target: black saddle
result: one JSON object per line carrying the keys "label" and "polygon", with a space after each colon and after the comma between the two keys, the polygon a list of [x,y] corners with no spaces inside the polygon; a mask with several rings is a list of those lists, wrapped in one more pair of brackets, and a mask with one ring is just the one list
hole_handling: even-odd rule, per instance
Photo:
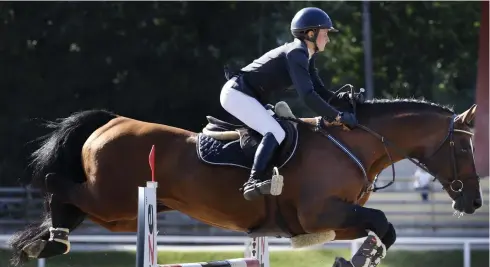
{"label": "black saddle", "polygon": [[[243,124],[230,123],[211,116],[206,116],[208,123],[205,127],[202,132],[198,134],[197,151],[199,159],[208,164],[233,166],[251,169],[256,149],[262,139],[262,135],[254,130]],[[298,140],[298,131],[295,123],[286,119],[280,119],[271,112],[271,114],[285,131],[285,138],[275,155],[272,161],[274,166],[281,168],[291,159],[296,151]],[[267,104],[266,108],[272,111],[274,107]]]}

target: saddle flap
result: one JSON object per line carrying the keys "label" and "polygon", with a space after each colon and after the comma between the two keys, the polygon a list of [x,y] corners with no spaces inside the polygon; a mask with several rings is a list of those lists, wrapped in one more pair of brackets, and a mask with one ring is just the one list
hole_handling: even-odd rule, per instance
{"label": "saddle flap", "polygon": [[[245,128],[237,128],[234,132],[238,137],[231,139],[225,139],[223,138],[217,139],[203,133],[198,134],[197,149],[199,158],[204,162],[214,165],[224,165],[233,166],[251,169],[254,159],[255,152],[262,139],[262,135],[254,130]],[[295,123],[285,120],[279,120],[279,123],[286,133],[286,137],[276,153],[273,160],[273,165],[280,168],[286,164],[295,154],[298,142],[298,130]]]}
{"label": "saddle flap", "polygon": [[261,140],[262,136],[257,132],[251,129],[245,128],[244,128],[236,130],[239,132],[240,138],[240,144],[241,148],[247,152],[249,152],[245,150],[250,149],[254,149],[258,145]]}

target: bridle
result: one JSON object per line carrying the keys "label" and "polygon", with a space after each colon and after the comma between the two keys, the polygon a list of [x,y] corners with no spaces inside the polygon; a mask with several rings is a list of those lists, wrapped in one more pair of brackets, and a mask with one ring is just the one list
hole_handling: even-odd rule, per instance
{"label": "bridle", "polygon": [[[450,121],[448,131],[445,137],[431,154],[422,161],[417,161],[410,157],[401,149],[394,144],[385,139],[385,138],[374,131],[363,125],[359,125],[357,126],[373,135],[381,141],[390,160],[393,174],[392,180],[387,185],[380,187],[372,186],[377,177],[374,180],[369,187],[368,191],[372,191],[374,192],[387,187],[394,183],[395,179],[395,172],[393,160],[387,146],[394,148],[402,157],[409,160],[417,166],[434,177],[433,181],[437,180],[438,174],[429,170],[426,166],[426,162],[430,162],[431,158],[443,147],[445,143],[449,141],[450,149],[450,163],[452,167],[452,179],[448,180],[438,179],[443,186],[443,189],[447,191],[448,189],[463,196],[463,190],[464,184],[462,180],[458,179],[458,170],[456,156],[456,150],[454,140],[454,134],[457,133],[465,134],[473,136],[473,133],[468,131],[454,128],[455,123],[458,119],[458,115],[453,115]],[[473,167],[475,170],[475,164],[473,160]],[[474,177],[479,179],[477,175]],[[457,188],[456,185],[460,185]]]}
{"label": "bridle", "polygon": [[[431,154],[422,161],[417,161],[412,158],[403,150],[393,143],[389,141],[383,136],[361,124],[358,124],[357,127],[362,129],[377,138],[382,143],[386,153],[391,163],[392,175],[392,180],[386,185],[378,188],[375,184],[379,174],[376,175],[371,183],[368,178],[366,173],[364,171],[365,180],[368,181],[367,185],[361,194],[362,195],[371,191],[374,192],[388,187],[394,183],[396,174],[395,175],[394,161],[388,149],[388,146],[395,150],[398,154],[400,156],[410,161],[420,168],[434,177],[433,182],[437,179],[438,175],[427,168],[426,165],[431,159],[444,145],[448,141],[451,148],[450,157],[450,163],[452,167],[452,179],[448,180],[439,179],[439,181],[442,185],[444,190],[448,191],[448,189],[458,194],[458,197],[463,196],[463,192],[464,184],[462,180],[458,179],[458,171],[454,139],[454,134],[459,133],[473,136],[472,132],[460,129],[455,129],[455,122],[460,118],[454,113],[449,123],[448,131],[445,137]],[[350,103],[353,109],[353,113],[357,118],[356,109],[356,104],[355,95],[361,95],[365,90],[361,88],[360,93],[355,94],[353,85],[347,84],[334,92],[328,102],[341,90],[346,87],[350,87],[351,94]],[[323,127],[323,121],[322,117],[317,117],[316,124],[314,131],[322,133],[327,138],[330,134]],[[475,163],[473,157],[473,169],[476,170]],[[479,179],[479,175],[475,175],[475,177],[467,177]],[[293,120],[299,123],[304,123],[300,120]]]}

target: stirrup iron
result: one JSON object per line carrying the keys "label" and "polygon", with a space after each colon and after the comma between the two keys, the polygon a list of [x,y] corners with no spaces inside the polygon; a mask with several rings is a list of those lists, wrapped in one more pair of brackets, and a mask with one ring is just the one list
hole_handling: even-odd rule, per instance
{"label": "stirrup iron", "polygon": [[281,195],[284,184],[283,180],[284,180],[283,176],[279,174],[278,168],[274,166],[273,171],[273,175],[271,181],[271,189],[270,191],[271,195],[276,196]]}

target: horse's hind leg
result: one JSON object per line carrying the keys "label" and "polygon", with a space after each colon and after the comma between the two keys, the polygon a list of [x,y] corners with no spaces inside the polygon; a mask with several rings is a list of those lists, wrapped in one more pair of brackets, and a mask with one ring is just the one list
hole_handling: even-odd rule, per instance
{"label": "horse's hind leg", "polygon": [[87,214],[79,208],[68,201],[71,195],[79,185],[61,177],[53,173],[46,175],[45,182],[47,190],[50,194],[49,205],[49,218],[51,222],[46,232],[42,237],[26,245],[22,249],[29,257],[40,258],[47,258],[62,254],[68,253],[70,249],[70,243],[67,235],[82,223]]}
{"label": "horse's hind leg", "polygon": [[100,183],[91,182],[81,183],[76,183],[58,176],[56,175],[50,175],[46,177],[46,183],[48,190],[58,197],[63,203],[70,204],[75,206],[85,213],[107,222],[113,221],[130,220],[136,217],[137,211],[137,194],[132,195],[128,194],[124,195],[125,199],[123,200],[134,199],[136,201],[123,204],[119,202],[119,198],[112,195],[107,191],[112,189],[101,187]]}
{"label": "horse's hind leg", "polygon": [[[45,212],[43,220],[40,224],[35,225],[31,225],[22,231],[15,233],[8,242],[12,249],[12,257],[10,261],[12,266],[17,266],[27,261],[29,257],[34,258],[48,258],[68,252],[70,248],[70,244],[68,240],[68,233],[76,228],[84,219],[86,214],[77,207],[65,202],[63,196],[64,193],[60,194],[48,190],[45,200]],[[66,194],[69,194],[69,190],[67,190]]]}
{"label": "horse's hind leg", "polygon": [[47,258],[68,253],[70,249],[70,243],[68,240],[68,234],[81,224],[87,215],[75,206],[64,203],[57,198],[57,195],[53,194],[49,201],[49,216],[51,220],[51,225],[47,227],[44,235],[23,247],[22,249],[29,257],[38,258]]}

